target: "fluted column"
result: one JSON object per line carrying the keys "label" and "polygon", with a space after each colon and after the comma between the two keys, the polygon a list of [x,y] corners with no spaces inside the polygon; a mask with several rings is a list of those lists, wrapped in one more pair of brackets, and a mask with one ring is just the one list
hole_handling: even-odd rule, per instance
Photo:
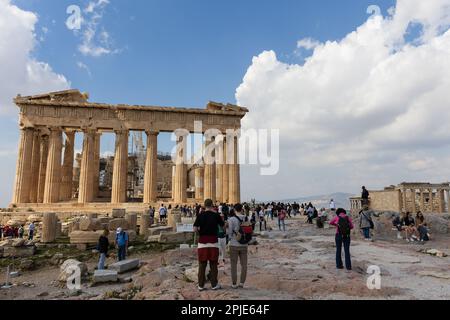
{"label": "fluted column", "polygon": [[223,146],[224,142],[222,137],[216,139],[217,146],[216,147],[216,153],[217,151],[216,158],[216,200],[222,203],[224,201],[223,198],[223,163],[224,153]]}
{"label": "fluted column", "polygon": [[238,152],[239,151],[238,144],[238,137],[227,137],[227,143],[232,144],[227,147],[227,158],[229,169],[229,201],[232,205],[240,202],[240,172]]}
{"label": "fluted column", "polygon": [[12,203],[15,204],[28,203],[30,199],[30,180],[31,164],[33,148],[33,137],[34,129],[30,128],[22,128],[19,141],[19,146],[17,159],[16,172],[16,176],[14,189]]}
{"label": "fluted column", "polygon": [[411,189],[411,193],[412,207],[412,211],[413,213],[417,213],[416,196],[416,189]]}
{"label": "fluted column", "polygon": [[199,167],[195,169],[195,197],[197,201],[203,201],[204,197],[204,168],[200,167]]}
{"label": "fluted column", "polygon": [[79,188],[78,202],[83,204],[87,203],[92,202],[93,198],[93,182],[94,178],[93,174],[94,160],[95,134],[96,134],[95,130],[86,130],[84,132],[83,145],[81,165],[80,169]]}
{"label": "fluted column", "polygon": [[177,136],[177,152],[176,156],[175,177],[175,183],[174,194],[175,192],[174,201],[175,203],[180,204],[186,203],[187,199],[187,189],[186,164],[186,160],[187,136],[176,132]]}
{"label": "fluted column", "polygon": [[53,203],[57,203],[59,200],[59,191],[61,183],[61,175],[62,141],[62,132],[60,128],[50,128],[49,148],[46,175],[44,194],[44,198],[43,202],[48,204]]}
{"label": "fluted column", "polygon": [[223,154],[222,175],[222,181],[218,182],[222,184],[222,200],[225,204],[229,202],[229,166],[227,163],[227,143],[225,135],[223,138],[222,149]]}
{"label": "fluted column", "polygon": [[406,212],[408,211],[407,206],[407,189],[403,189],[402,192],[402,200],[403,206],[402,206],[404,211]]}
{"label": "fluted column", "polygon": [[172,193],[172,200],[176,199],[175,198],[175,186],[176,180],[175,182],[176,172],[176,166],[172,166],[172,189],[171,187]]}
{"label": "fluted column", "polygon": [[115,154],[113,171],[112,194],[112,199],[111,201],[113,204],[124,203],[126,202],[127,176],[128,149],[128,130],[123,130],[121,131],[116,131],[116,135]]}
{"label": "fluted column", "polygon": [[424,190],[422,189],[420,189],[420,210],[423,214],[425,211],[425,201]]}
{"label": "fluted column", "polygon": [[152,203],[157,201],[157,143],[158,133],[152,132],[146,132],[147,136],[147,147],[145,167],[144,184],[144,203]]}
{"label": "fluted column", "polygon": [[101,141],[101,135],[100,133],[96,133],[94,137],[94,165],[92,169],[93,171],[93,200],[95,200],[98,196],[99,191],[100,169],[100,163]]}
{"label": "fluted column", "polygon": [[444,213],[444,204],[445,206],[444,200],[445,202],[444,195],[444,190],[440,189],[438,189],[439,201],[439,213]]}
{"label": "fluted column", "polygon": [[75,132],[70,132],[65,132],[66,137],[64,147],[65,145],[64,152],[64,156],[61,176],[61,180],[60,199],[63,201],[68,201],[72,199],[73,179],[74,150],[75,138]]}
{"label": "fluted column", "polygon": [[216,200],[216,163],[215,159],[216,155],[215,141],[215,137],[211,135],[205,135],[206,141],[205,163],[204,176],[204,196],[205,200],[210,198],[214,203]]}
{"label": "fluted column", "polygon": [[30,203],[37,203],[38,191],[39,174],[40,162],[40,154],[41,150],[40,139],[40,132],[36,129],[33,136],[33,147],[31,164],[31,168],[30,191]]}
{"label": "fluted column", "polygon": [[433,195],[433,189],[429,189],[429,196],[430,210],[431,214],[434,210]]}
{"label": "fluted column", "polygon": [[38,186],[37,203],[41,203],[43,202],[45,186],[46,174],[47,162],[48,158],[49,136],[46,135],[41,137],[40,142],[40,158],[39,177]]}

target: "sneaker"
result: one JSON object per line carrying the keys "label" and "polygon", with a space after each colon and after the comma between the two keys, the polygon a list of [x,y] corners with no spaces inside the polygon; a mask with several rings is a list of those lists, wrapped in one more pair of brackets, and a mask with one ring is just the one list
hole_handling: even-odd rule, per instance
{"label": "sneaker", "polygon": [[219,290],[223,287],[220,286],[220,284],[217,284],[216,286],[211,289],[215,291],[215,290]]}
{"label": "sneaker", "polygon": [[240,285],[239,283],[239,288],[244,288],[244,284],[242,282]]}
{"label": "sneaker", "polygon": [[198,290],[201,292],[206,290],[206,288],[198,286]]}
{"label": "sneaker", "polygon": [[409,244],[410,240],[409,237],[408,239],[407,237],[406,240]]}
{"label": "sneaker", "polygon": [[238,285],[233,284],[232,287],[232,289],[238,289]]}

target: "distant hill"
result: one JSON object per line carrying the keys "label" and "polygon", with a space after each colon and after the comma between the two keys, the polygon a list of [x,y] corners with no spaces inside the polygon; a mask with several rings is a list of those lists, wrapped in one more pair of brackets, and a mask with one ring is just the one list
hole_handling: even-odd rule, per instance
{"label": "distant hill", "polygon": [[304,203],[308,203],[310,202],[319,209],[323,207],[328,208],[330,200],[333,199],[335,202],[337,208],[349,209],[350,205],[349,198],[355,196],[355,194],[343,193],[332,193],[334,194],[320,195],[316,196],[302,197],[290,199],[278,200],[276,201],[285,202],[293,203],[291,202]]}

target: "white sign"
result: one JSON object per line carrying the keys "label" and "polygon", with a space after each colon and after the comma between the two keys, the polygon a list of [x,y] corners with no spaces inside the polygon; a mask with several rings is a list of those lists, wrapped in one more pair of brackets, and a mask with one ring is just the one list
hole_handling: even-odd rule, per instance
{"label": "white sign", "polygon": [[194,232],[194,227],[193,223],[191,224],[177,224],[177,232]]}

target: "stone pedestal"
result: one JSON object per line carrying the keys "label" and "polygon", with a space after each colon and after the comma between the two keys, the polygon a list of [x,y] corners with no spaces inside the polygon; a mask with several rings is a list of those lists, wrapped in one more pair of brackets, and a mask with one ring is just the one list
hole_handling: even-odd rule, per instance
{"label": "stone pedestal", "polygon": [[172,230],[176,231],[177,223],[181,223],[182,219],[181,221],[182,216],[181,211],[177,210],[171,210],[173,211],[168,214],[168,223],[167,225],[172,228]]}
{"label": "stone pedestal", "polygon": [[150,226],[151,219],[150,215],[146,212],[144,212],[141,217],[140,220],[140,229],[139,233],[140,235],[147,236],[148,234],[148,230]]}
{"label": "stone pedestal", "polygon": [[57,228],[57,217],[55,213],[44,213],[42,223],[42,229],[41,242],[44,243],[50,243],[55,241],[57,232],[56,230]]}
{"label": "stone pedestal", "polygon": [[129,229],[132,230],[136,231],[137,225],[137,214],[133,213],[130,213],[126,215],[126,219],[128,223]]}

